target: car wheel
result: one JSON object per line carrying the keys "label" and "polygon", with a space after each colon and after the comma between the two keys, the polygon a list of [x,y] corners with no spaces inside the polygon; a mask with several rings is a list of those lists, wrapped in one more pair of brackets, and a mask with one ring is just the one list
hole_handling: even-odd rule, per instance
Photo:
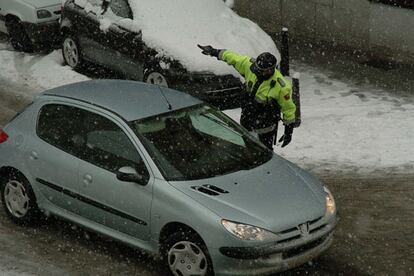
{"label": "car wheel", "polygon": [[78,69],[82,65],[83,61],[81,55],[81,49],[79,45],[78,41],[75,36],[69,35],[65,35],[62,44],[62,53],[65,63],[74,69]]}
{"label": "car wheel", "polygon": [[198,275],[202,276],[207,275],[214,275],[212,264],[207,248],[199,236],[189,231],[180,231],[167,238],[165,242],[164,259],[167,263],[171,275],[178,276],[183,276]]}
{"label": "car wheel", "polygon": [[149,69],[145,71],[144,76],[144,82],[151,84],[157,85],[165,87],[169,87],[167,78],[165,76],[162,72],[161,74],[161,70],[153,70]]}
{"label": "car wheel", "polygon": [[34,48],[34,46],[32,42],[26,32],[26,31],[23,26],[18,19],[14,18],[7,20],[6,23],[7,30],[8,32],[10,37],[10,41],[13,48],[18,51],[31,52],[33,52]]}
{"label": "car wheel", "polygon": [[26,178],[19,174],[12,171],[2,178],[0,185],[1,189],[2,203],[6,213],[11,219],[14,222],[21,225],[30,225],[36,223],[40,217],[40,211],[39,211],[34,193],[29,183]]}

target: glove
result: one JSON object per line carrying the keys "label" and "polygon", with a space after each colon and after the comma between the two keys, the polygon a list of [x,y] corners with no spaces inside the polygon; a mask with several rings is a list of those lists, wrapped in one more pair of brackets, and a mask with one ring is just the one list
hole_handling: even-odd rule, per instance
{"label": "glove", "polygon": [[202,54],[212,56],[218,58],[220,50],[218,49],[216,49],[209,45],[205,46],[202,46],[198,44],[197,46],[202,50]]}
{"label": "glove", "polygon": [[279,143],[283,142],[282,146],[281,146],[282,148],[286,146],[290,143],[292,139],[293,129],[293,125],[285,125],[284,134],[281,138],[280,137]]}

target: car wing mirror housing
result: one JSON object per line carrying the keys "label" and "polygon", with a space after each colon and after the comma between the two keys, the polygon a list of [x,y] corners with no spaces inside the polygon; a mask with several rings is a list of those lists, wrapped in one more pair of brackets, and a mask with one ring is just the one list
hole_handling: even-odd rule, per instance
{"label": "car wing mirror housing", "polygon": [[137,170],[132,167],[127,166],[123,167],[122,167],[117,171],[116,176],[117,179],[124,182],[133,182],[137,183],[141,185],[145,185],[146,183],[145,178],[136,171]]}

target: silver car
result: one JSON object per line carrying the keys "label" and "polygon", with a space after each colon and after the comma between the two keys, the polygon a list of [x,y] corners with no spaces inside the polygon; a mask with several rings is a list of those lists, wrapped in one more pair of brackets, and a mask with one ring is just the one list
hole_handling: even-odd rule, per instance
{"label": "silver car", "polygon": [[6,213],[15,223],[32,224],[44,213],[61,217],[94,231],[160,256],[173,275],[260,275],[288,269],[304,263],[319,255],[331,245],[333,232],[337,220],[335,203],[332,194],[316,178],[265,148],[260,142],[227,116],[192,96],[166,88],[130,81],[103,80],[77,83],[45,91],[29,106],[0,131],[0,167],[2,200]]}

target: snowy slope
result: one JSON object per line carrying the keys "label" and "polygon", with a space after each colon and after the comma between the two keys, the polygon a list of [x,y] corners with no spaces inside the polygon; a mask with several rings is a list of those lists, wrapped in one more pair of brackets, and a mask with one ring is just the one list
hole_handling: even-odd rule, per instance
{"label": "snowy slope", "polygon": [[[293,140],[289,146],[283,149],[276,147],[275,151],[279,154],[303,167],[319,173],[334,171],[355,171],[359,173],[369,173],[381,170],[413,173],[414,166],[414,100],[409,101],[392,95],[385,91],[376,90],[368,85],[356,85],[332,79],[312,68],[299,64],[293,64],[294,69],[301,71],[301,83],[302,113],[303,121],[302,126],[294,131]],[[0,44],[0,82],[7,80],[17,85],[32,87],[32,96],[46,89],[72,82],[81,81],[88,78],[71,70],[66,66],[62,66],[62,59],[58,50],[46,56],[24,54],[11,51],[8,45]],[[240,118],[240,109],[225,111],[236,120]],[[282,126],[279,131],[284,131]]]}

